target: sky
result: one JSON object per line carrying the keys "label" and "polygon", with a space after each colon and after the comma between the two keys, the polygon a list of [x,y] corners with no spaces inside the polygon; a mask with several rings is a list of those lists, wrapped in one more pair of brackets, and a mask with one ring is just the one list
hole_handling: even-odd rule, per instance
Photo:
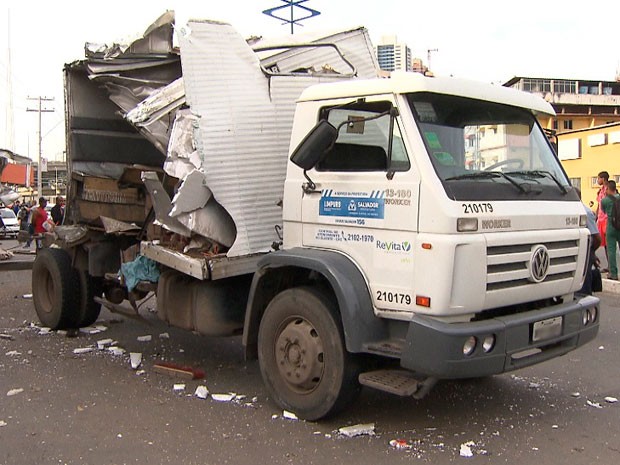
{"label": "sky", "polygon": [[[366,26],[375,45],[383,35],[396,35],[412,49],[413,55],[427,61],[427,50],[433,49],[431,67],[437,76],[451,76],[501,84],[516,76],[575,79],[613,80],[620,69],[620,39],[617,19],[620,15],[620,0],[604,0],[583,4],[571,2],[546,2],[538,0],[507,2],[496,0],[437,0],[422,2],[411,0],[309,0],[303,5],[321,11],[320,15],[305,21],[299,32],[330,31]],[[280,0],[110,0],[95,2],[59,0],[52,1],[6,0],[0,10],[0,94],[0,148],[7,148],[36,160],[38,153],[38,115],[26,110],[36,108],[37,102],[27,98],[42,96],[55,99],[42,107],[55,111],[42,114],[42,155],[51,160],[62,159],[64,147],[64,112],[62,72],[63,64],[84,58],[84,42],[106,43],[122,42],[139,37],[150,24],[166,10],[175,10],[178,28],[190,18],[202,18],[230,22],[243,36],[260,35],[269,37],[290,35],[290,27],[263,14],[263,10],[285,4]],[[12,145],[6,109],[11,107],[11,95],[15,137]],[[13,92],[7,91],[9,68]],[[285,16],[289,10],[280,10]]]}

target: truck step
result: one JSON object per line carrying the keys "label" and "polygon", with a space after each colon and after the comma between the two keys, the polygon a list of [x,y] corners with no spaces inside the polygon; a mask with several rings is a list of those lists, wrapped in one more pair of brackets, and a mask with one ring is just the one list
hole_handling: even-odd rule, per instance
{"label": "truck step", "polygon": [[412,373],[402,370],[379,370],[363,373],[359,375],[359,381],[362,385],[404,397],[409,396],[413,396],[420,388],[423,383],[419,380],[414,378]]}

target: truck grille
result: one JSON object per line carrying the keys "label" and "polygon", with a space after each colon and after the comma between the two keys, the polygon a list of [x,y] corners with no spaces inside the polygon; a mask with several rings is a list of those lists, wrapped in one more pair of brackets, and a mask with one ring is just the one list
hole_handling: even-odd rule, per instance
{"label": "truck grille", "polygon": [[530,278],[531,276],[528,266],[532,257],[533,250],[536,246],[543,245],[547,248],[550,259],[549,269],[546,277],[542,282],[550,282],[565,279],[572,279],[575,275],[579,249],[579,240],[560,240],[556,241],[533,242],[523,244],[487,246],[487,291],[491,291],[515,288],[534,284]]}

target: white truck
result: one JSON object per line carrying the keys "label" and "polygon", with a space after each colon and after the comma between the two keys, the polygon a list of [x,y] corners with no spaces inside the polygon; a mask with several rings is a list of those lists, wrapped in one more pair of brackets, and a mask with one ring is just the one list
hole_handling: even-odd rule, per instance
{"label": "white truck", "polygon": [[[97,319],[101,305],[122,313],[124,298],[134,304],[150,290],[156,291],[158,315],[171,325],[213,336],[241,334],[248,360],[258,358],[264,382],[277,405],[311,421],[338,411],[352,401],[363,385],[404,396],[422,397],[439,379],[483,377],[507,372],[563,355],[592,340],[599,330],[599,298],[577,294],[585,275],[590,245],[583,207],[535,117],[554,113],[550,105],[539,98],[507,88],[449,78],[431,78],[409,73],[395,74],[389,79],[345,79],[311,86],[292,97],[296,109],[282,118],[289,126],[285,152],[274,155],[283,162],[281,174],[252,150],[265,144],[268,152],[277,151],[264,141],[269,115],[244,97],[238,113],[227,98],[239,92],[216,90],[231,113],[206,116],[189,80],[208,79],[192,66],[188,44],[180,43],[186,105],[199,118],[190,124],[205,178],[190,189],[194,174],[183,179],[166,174],[179,157],[171,161],[171,137],[166,158],[144,134],[143,127],[131,128],[89,73],[97,64],[108,68],[118,62],[133,73],[146,67],[136,51],[105,61],[94,57],[66,66],[68,154],[72,178],[66,225],[58,228],[55,245],[38,252],[33,269],[34,306],[41,321],[52,328],[85,326]],[[197,222],[180,221],[173,211],[203,195],[206,182],[223,211],[250,205],[233,213],[233,243],[212,223],[210,239],[192,250],[189,239],[196,240]],[[137,249],[151,274],[118,273]],[[197,44],[203,26],[221,37],[223,24],[190,23],[192,44]],[[241,145],[241,168],[217,158],[230,145]],[[170,72],[164,81],[171,82],[180,76],[179,63],[165,53],[158,58]],[[260,67],[273,90],[284,73],[281,65]],[[278,222],[262,208],[264,196],[270,209],[274,194],[281,199]],[[251,228],[262,220],[276,237],[274,241]],[[246,167],[250,181],[229,181]],[[232,191],[238,201],[225,200]],[[209,148],[223,137],[226,143]]]}

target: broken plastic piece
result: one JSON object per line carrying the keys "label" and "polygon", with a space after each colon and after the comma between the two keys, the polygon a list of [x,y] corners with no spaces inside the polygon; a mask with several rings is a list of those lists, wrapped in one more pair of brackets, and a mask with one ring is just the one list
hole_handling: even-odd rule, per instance
{"label": "broken plastic piece", "polygon": [[6,334],[2,333],[1,335],[0,333],[0,339],[9,340],[14,340],[14,337],[8,334]]}
{"label": "broken plastic piece", "polygon": [[179,391],[184,391],[185,389],[185,384],[174,384],[173,386],[173,390],[178,392]]}
{"label": "broken plastic piece", "polygon": [[298,420],[298,419],[297,415],[292,412],[291,412],[284,410],[282,416],[283,418],[291,420]]}
{"label": "broken plastic piece", "polygon": [[367,424],[359,424],[351,426],[339,428],[339,433],[347,437],[353,437],[363,435],[371,435],[371,436],[375,434],[375,423],[371,423]]}
{"label": "broken plastic piece", "polygon": [[8,425],[7,424],[5,421],[0,420],[0,427],[4,427]]}
{"label": "broken plastic piece", "polygon": [[617,403],[618,401],[618,399],[614,397],[605,397],[604,400],[608,403]]}
{"label": "broken plastic piece", "polygon": [[31,299],[33,298],[33,294],[25,294],[21,297],[24,299]]}
{"label": "broken plastic piece", "polygon": [[160,334],[159,333],[159,338],[162,339],[169,339],[170,337],[169,333],[165,332]]}
{"label": "broken plastic piece", "polygon": [[186,367],[170,363],[163,363],[161,362],[154,365],[154,371],[161,374],[188,379],[200,379],[204,378],[205,374],[203,370]]}
{"label": "broken plastic piece", "polygon": [[590,406],[598,409],[602,409],[603,408],[599,403],[590,401],[591,400],[587,400],[586,403],[586,404]]}
{"label": "broken plastic piece", "polygon": [[137,340],[140,342],[149,342],[152,340],[152,336],[150,335],[144,335],[146,336],[141,336],[137,337]]}
{"label": "broken plastic piece", "polygon": [[21,352],[15,351],[17,350],[13,350],[5,353],[5,356],[17,356],[21,355]]}
{"label": "broken plastic piece", "polygon": [[206,399],[209,393],[208,388],[205,386],[198,386],[195,391],[194,395],[199,398],[202,399]]}

